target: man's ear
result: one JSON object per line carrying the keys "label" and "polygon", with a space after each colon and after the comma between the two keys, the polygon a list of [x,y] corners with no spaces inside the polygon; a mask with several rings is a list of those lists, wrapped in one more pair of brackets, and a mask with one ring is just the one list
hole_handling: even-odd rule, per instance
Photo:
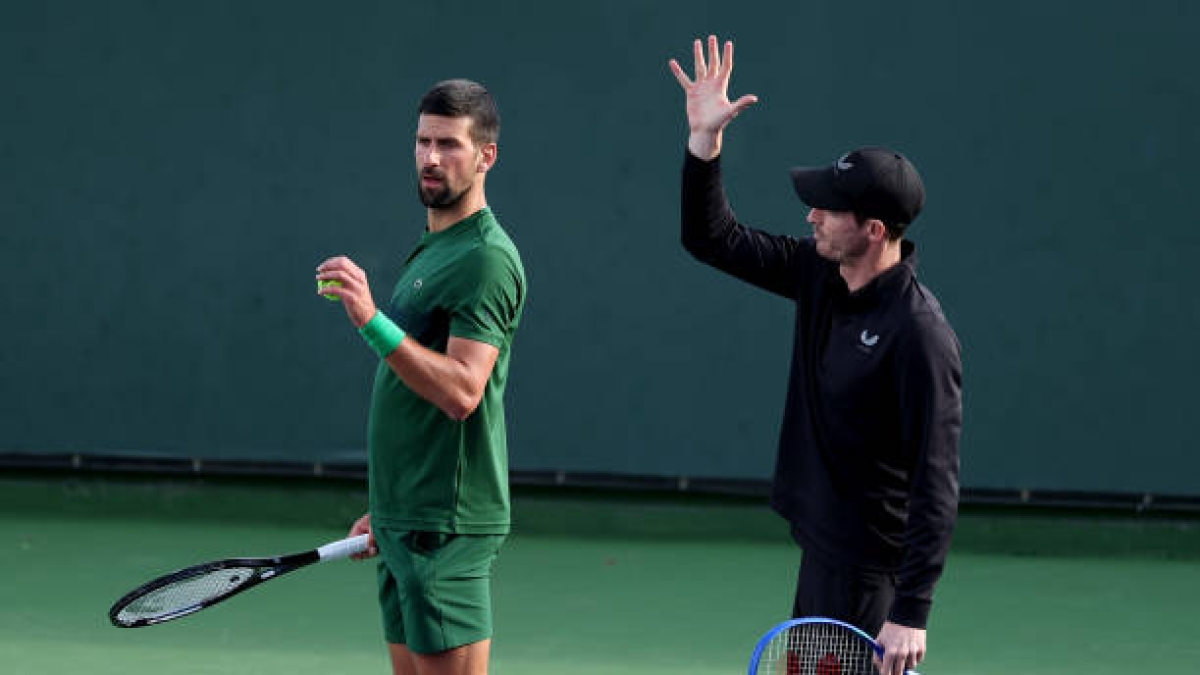
{"label": "man's ear", "polygon": [[486,173],[496,163],[498,156],[498,147],[496,143],[487,143],[480,148],[480,158],[477,167],[477,173]]}
{"label": "man's ear", "polygon": [[872,241],[886,241],[888,237],[888,231],[886,225],[879,219],[871,218],[867,220],[868,234]]}

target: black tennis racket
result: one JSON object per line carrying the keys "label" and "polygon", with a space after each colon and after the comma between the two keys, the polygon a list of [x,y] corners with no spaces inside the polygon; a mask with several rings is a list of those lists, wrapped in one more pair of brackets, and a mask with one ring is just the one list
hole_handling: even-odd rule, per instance
{"label": "black tennis racket", "polygon": [[369,535],[362,535],[332,542],[310,551],[269,558],[238,558],[215,561],[186,568],[154,579],[125,595],[110,608],[109,617],[114,626],[125,628],[145,627],[183,617],[214,605],[269,580],[315,563],[344,558],[367,551]]}
{"label": "black tennis racket", "polygon": [[[883,656],[883,649],[867,634],[848,623],[821,617],[810,617],[790,620],[771,628],[758,642],[750,662],[748,675],[878,675],[872,656]],[[919,675],[913,671],[905,671],[909,675]]]}

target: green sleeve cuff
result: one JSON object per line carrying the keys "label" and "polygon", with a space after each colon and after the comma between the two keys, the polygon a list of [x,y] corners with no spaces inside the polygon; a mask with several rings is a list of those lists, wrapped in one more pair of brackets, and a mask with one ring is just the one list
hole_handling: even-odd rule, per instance
{"label": "green sleeve cuff", "polygon": [[360,334],[370,347],[381,358],[385,359],[396,350],[406,335],[404,331],[382,312],[377,311],[371,319],[359,329]]}

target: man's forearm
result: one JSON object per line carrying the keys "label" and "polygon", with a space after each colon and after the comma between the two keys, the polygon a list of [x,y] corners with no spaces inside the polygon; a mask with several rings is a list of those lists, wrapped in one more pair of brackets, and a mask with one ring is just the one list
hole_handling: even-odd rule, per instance
{"label": "man's forearm", "polygon": [[479,384],[470,364],[426,348],[409,336],[392,352],[385,359],[388,365],[405,384],[417,394],[437,407],[449,417],[461,421],[472,414],[481,400],[486,382],[486,378]]}
{"label": "man's forearm", "polygon": [[957,518],[958,488],[956,472],[949,467],[939,466],[935,463],[914,480],[916,492],[910,499],[908,530],[905,537],[906,552],[897,575],[896,597],[889,618],[898,624],[924,629],[931,608],[935,586],[943,572]]}
{"label": "man's forearm", "polygon": [[706,260],[713,241],[721,240],[721,234],[734,225],[735,221],[723,191],[719,156],[707,160],[696,155],[689,146],[682,173],[681,196],[681,241],[687,250],[702,260]]}

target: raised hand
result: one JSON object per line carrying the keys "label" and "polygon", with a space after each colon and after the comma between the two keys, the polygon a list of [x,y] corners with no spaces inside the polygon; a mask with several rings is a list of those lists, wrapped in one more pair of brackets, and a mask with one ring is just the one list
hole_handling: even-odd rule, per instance
{"label": "raised hand", "polygon": [[350,259],[344,256],[337,256],[326,260],[317,267],[316,281],[338,281],[341,286],[328,286],[318,289],[316,293],[336,296],[340,300],[350,320],[356,328],[360,328],[375,315],[376,309],[367,277],[364,271]]}
{"label": "raised hand", "polygon": [[723,131],[730,121],[744,110],[758,101],[755,95],[744,95],[734,102],[729,101],[727,91],[733,64],[733,41],[725,41],[723,53],[718,51],[718,39],[711,34],[708,38],[708,58],[706,63],[702,41],[698,39],[694,41],[695,79],[689,78],[675,58],[669,61],[669,67],[686,94],[686,107],[690,133],[688,144],[689,150],[700,159],[710,160],[719,155]]}

